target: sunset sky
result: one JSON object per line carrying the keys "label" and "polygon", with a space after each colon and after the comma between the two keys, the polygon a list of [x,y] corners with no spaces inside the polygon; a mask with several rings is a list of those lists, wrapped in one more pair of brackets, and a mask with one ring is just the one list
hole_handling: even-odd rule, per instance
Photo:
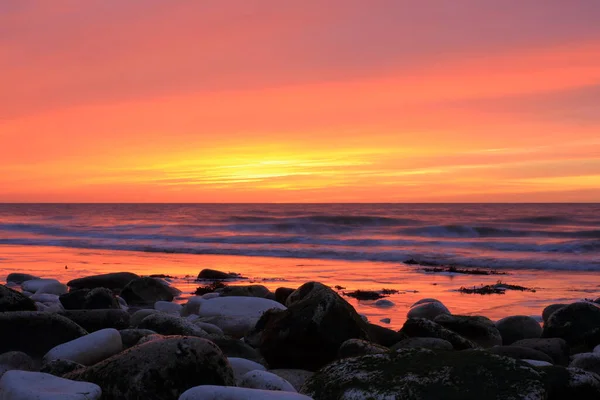
{"label": "sunset sky", "polygon": [[0,202],[491,202],[600,201],[600,0],[302,0],[213,0],[191,1],[143,0],[0,0]]}

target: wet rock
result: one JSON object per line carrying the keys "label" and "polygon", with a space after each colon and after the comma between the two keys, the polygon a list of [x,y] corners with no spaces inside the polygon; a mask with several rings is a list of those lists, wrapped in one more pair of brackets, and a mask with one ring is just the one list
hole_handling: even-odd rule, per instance
{"label": "wet rock", "polygon": [[102,287],[114,290],[122,290],[130,281],[141,278],[136,274],[128,272],[119,272],[115,273],[111,273],[91,276],[75,279],[68,282],[66,285],[74,289],[92,289]]}
{"label": "wet rock", "polygon": [[510,316],[497,321],[495,325],[502,337],[502,343],[505,345],[509,345],[519,340],[534,338],[540,338],[542,331],[540,324],[534,319],[528,316],[518,315],[520,316]]}
{"label": "wet rock", "polygon": [[21,293],[11,289],[3,285],[0,285],[0,312],[13,311],[36,311],[36,307],[34,301],[29,298]]}
{"label": "wet rock", "polygon": [[151,330],[159,334],[166,335],[175,335],[188,336],[205,337],[209,336],[206,332],[186,319],[168,314],[162,313],[156,313],[150,315],[143,319],[137,328]]}
{"label": "wet rock", "polygon": [[314,372],[298,369],[274,369],[269,371],[270,372],[277,375],[281,377],[290,383],[296,390],[296,391],[300,391],[301,388],[310,377],[314,375]]}
{"label": "wet rock", "polygon": [[123,348],[121,336],[117,330],[110,328],[97,331],[65,343],[59,345],[51,349],[43,358],[44,362],[60,359],[69,360],[84,365],[92,365],[109,357],[120,352]]}
{"label": "wet rock", "polygon": [[174,297],[173,293],[163,284],[154,278],[145,277],[131,280],[121,291],[120,295],[129,305],[150,306],[159,301],[172,301]]}
{"label": "wet rock", "polygon": [[173,336],[135,346],[108,359],[87,368],[69,373],[65,378],[96,383],[103,389],[102,400],[133,399],[175,399],[188,389],[200,385],[234,385],[233,372],[227,360],[215,344],[207,340],[199,338]]}
{"label": "wet rock", "polygon": [[390,347],[396,343],[407,338],[405,334],[374,324],[368,323],[367,326],[368,334],[372,342],[386,347]]}
{"label": "wet rock", "polygon": [[502,344],[502,338],[499,331],[491,320],[482,316],[440,315],[433,320],[445,328],[453,331],[482,347],[487,348]]}
{"label": "wet rock", "polygon": [[487,349],[491,353],[511,358],[523,360],[523,359],[543,361],[549,363],[553,363],[553,359],[549,356],[543,352],[527,347],[522,347],[511,345],[507,346],[497,346]]}
{"label": "wet rock", "polygon": [[445,305],[438,301],[434,301],[430,302],[418,302],[409,310],[407,314],[407,318],[423,318],[432,320],[436,317],[443,314],[450,315],[450,311],[446,307]]}
{"label": "wet rock", "polygon": [[240,279],[241,275],[234,273],[226,273],[221,271],[210,269],[204,269],[200,271],[197,277],[197,280],[229,280]]}
{"label": "wet rock", "polygon": [[451,343],[455,350],[460,350],[476,348],[476,344],[456,333],[430,320],[421,318],[412,318],[407,320],[400,331],[402,333],[409,337],[427,337],[443,339]]}
{"label": "wet rock", "polygon": [[565,304],[559,303],[561,304],[552,304],[544,308],[543,312],[542,313],[542,318],[545,326],[550,316],[556,311],[568,305],[569,304]]}
{"label": "wet rock", "polygon": [[21,351],[31,356],[42,356],[52,348],[58,345],[88,334],[83,328],[67,318],[57,314],[41,312],[27,311],[20,312],[4,312],[0,313],[0,353],[11,351]]}
{"label": "wet rock", "polygon": [[392,307],[396,304],[391,301],[386,299],[380,299],[382,300],[377,300],[374,305],[377,307],[385,308]]}
{"label": "wet rock", "polygon": [[85,367],[84,365],[77,363],[73,361],[61,359],[56,359],[43,364],[39,372],[50,374],[56,376],[61,377],[68,373]]}
{"label": "wet rock", "polygon": [[563,400],[567,399],[586,400],[597,400],[600,396],[600,377],[593,373],[575,368],[566,368],[554,366],[552,367],[541,367],[537,369],[543,373],[548,390],[548,395],[547,400]]}
{"label": "wet rock", "polygon": [[83,309],[84,302],[87,294],[89,293],[90,289],[79,289],[75,290],[71,290],[70,292],[63,294],[58,297],[60,302],[66,310],[74,310]]}
{"label": "wet rock", "polygon": [[308,397],[297,393],[277,391],[236,387],[226,387],[210,385],[206,385],[193,388],[185,392],[178,400],[313,400]]}
{"label": "wet rock", "polygon": [[16,371],[9,371],[0,380],[0,393],[2,399],[11,400],[94,400],[99,399],[102,393],[101,389],[97,385],[86,382],[77,382],[61,378],[48,374],[38,372]]}
{"label": "wet rock", "polygon": [[239,383],[241,379],[247,372],[257,370],[266,371],[266,368],[262,365],[253,361],[242,358],[232,357],[228,357],[228,360],[232,368],[235,380]]}
{"label": "wet rock", "polygon": [[342,358],[360,356],[370,354],[378,354],[386,352],[390,350],[387,348],[365,340],[357,339],[349,339],[342,343],[339,349],[338,354],[338,358]]}
{"label": "wet rock", "polygon": [[124,329],[119,331],[121,338],[122,343],[124,348],[129,348],[137,344],[138,344],[139,340],[147,336],[152,335],[157,333],[153,331],[146,329]]}
{"label": "wet rock", "polygon": [[254,297],[265,298],[271,293],[265,286],[261,285],[241,285],[239,286],[227,286],[216,291],[221,294],[220,295],[224,297],[230,296],[245,297]]}
{"label": "wet rock", "polygon": [[330,288],[318,282],[310,282],[303,285],[288,297],[287,301],[288,309],[281,312],[267,313],[261,323],[265,325],[260,340],[260,351],[272,368],[297,368],[311,370],[317,369],[335,359],[340,346],[348,339],[369,339],[367,323],[362,320],[353,307],[349,304]]}
{"label": "wet rock", "polygon": [[113,293],[110,289],[99,287],[101,288],[95,288],[91,290],[85,295],[83,305],[83,309],[121,309],[120,305]]}
{"label": "wet rock", "polygon": [[563,339],[568,343],[571,348],[579,346],[585,348],[589,347],[586,341],[587,335],[591,334],[596,330],[600,331],[600,307],[592,303],[586,302],[577,302],[562,308],[554,312],[549,318],[544,327],[542,337],[547,338],[558,337]]}
{"label": "wet rock", "polygon": [[89,332],[92,332],[108,328],[113,328],[119,330],[129,328],[130,316],[125,310],[107,309],[105,310],[66,310],[60,313],[62,315],[70,319],[85,329]]}
{"label": "wet rock", "polygon": [[596,353],[580,353],[575,356],[573,360],[569,365],[569,367],[574,368],[579,368],[587,371],[592,372],[600,376],[600,354]]}
{"label": "wet rock", "polygon": [[289,382],[277,375],[266,371],[254,370],[248,372],[241,377],[239,384],[240,387],[275,391],[289,392],[296,393],[297,391]]}
{"label": "wet rock", "polygon": [[276,289],[275,294],[275,300],[280,303],[285,305],[286,301],[290,294],[294,292],[296,289],[284,287],[281,287]]}
{"label": "wet rock", "polygon": [[9,273],[6,279],[6,282],[10,282],[18,284],[21,284],[26,281],[31,280],[38,280],[42,278],[36,276],[24,273]]}
{"label": "wet rock", "polygon": [[333,362],[319,371],[306,382],[301,392],[312,397],[316,400],[327,399],[367,399],[400,398],[408,400],[435,399],[459,399],[463,400],[500,399],[545,400],[547,392],[541,373],[519,361],[493,355],[482,351],[438,352],[422,349],[405,349],[395,352],[344,359]]}
{"label": "wet rock", "polygon": [[569,362],[570,349],[566,342],[562,339],[558,338],[540,338],[536,339],[525,339],[514,342],[512,346],[527,347],[540,351],[546,354],[552,358],[554,364],[563,365],[567,365]]}
{"label": "wet rock", "polygon": [[410,348],[423,348],[433,350],[442,350],[449,351],[454,349],[451,343],[446,340],[432,337],[411,337],[413,338],[408,338],[397,343],[391,347],[391,350],[395,351],[399,349]]}

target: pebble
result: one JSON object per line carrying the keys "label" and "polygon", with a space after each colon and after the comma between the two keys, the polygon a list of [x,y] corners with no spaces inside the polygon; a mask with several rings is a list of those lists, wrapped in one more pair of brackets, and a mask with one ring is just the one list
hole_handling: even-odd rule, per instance
{"label": "pebble", "polygon": [[123,347],[122,341],[120,333],[116,329],[108,328],[99,330],[71,341],[58,345],[52,349],[43,357],[43,361],[47,362],[58,359],[66,359],[84,365],[92,365],[122,351]]}
{"label": "pebble", "polygon": [[391,319],[389,318],[383,318],[379,320],[381,321],[380,322],[388,324],[391,323]]}
{"label": "pebble", "polygon": [[157,301],[154,305],[154,309],[158,311],[170,314],[173,314],[180,315],[182,309],[182,305],[176,303],[164,301]]}
{"label": "pebble", "polygon": [[192,388],[183,393],[178,400],[312,400],[312,398],[298,393],[293,393],[287,392],[245,388],[205,385]]}
{"label": "pebble", "polygon": [[417,303],[409,310],[407,314],[407,318],[423,318],[427,319],[432,320],[438,316],[444,314],[449,315],[450,313],[445,305],[438,301],[433,301],[431,302],[427,302]]}
{"label": "pebble", "polygon": [[239,383],[243,375],[245,375],[247,372],[255,370],[266,371],[266,368],[262,365],[256,362],[242,358],[234,357],[229,357],[228,360],[233,370],[235,380]]}
{"label": "pebble", "polygon": [[261,370],[254,370],[248,372],[241,377],[239,384],[240,387],[255,389],[272,390],[287,392],[298,392],[289,382],[277,375],[267,371]]}
{"label": "pebble", "polygon": [[102,392],[99,386],[95,384],[87,382],[74,381],[54,376],[50,374],[38,372],[18,371],[8,371],[0,380],[0,400],[93,400],[100,399]]}
{"label": "pebble", "polygon": [[395,303],[389,300],[381,299],[382,300],[378,300],[375,302],[375,306],[385,308],[389,307],[393,307],[395,304]]}

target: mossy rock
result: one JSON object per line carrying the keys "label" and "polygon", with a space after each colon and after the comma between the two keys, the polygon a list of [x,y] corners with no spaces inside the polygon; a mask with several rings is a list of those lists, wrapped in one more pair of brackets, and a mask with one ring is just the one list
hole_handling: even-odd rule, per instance
{"label": "mossy rock", "polygon": [[544,327],[542,337],[547,338],[551,338],[556,337],[564,339],[571,347],[580,347],[589,348],[586,350],[592,350],[589,347],[593,345],[588,339],[595,331],[600,331],[600,306],[590,302],[577,302],[559,309],[550,316],[547,323]]}

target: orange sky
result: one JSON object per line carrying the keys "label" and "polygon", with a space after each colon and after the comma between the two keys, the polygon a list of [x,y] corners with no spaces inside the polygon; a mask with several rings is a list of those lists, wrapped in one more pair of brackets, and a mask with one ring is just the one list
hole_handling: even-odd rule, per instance
{"label": "orange sky", "polygon": [[90,0],[22,1],[0,2],[0,201],[7,202],[401,202],[488,201],[493,202],[600,201],[600,23],[600,3],[596,0],[545,0],[490,2],[466,0],[457,3],[440,0],[347,0],[288,2],[273,1],[219,0],[193,2]]}

